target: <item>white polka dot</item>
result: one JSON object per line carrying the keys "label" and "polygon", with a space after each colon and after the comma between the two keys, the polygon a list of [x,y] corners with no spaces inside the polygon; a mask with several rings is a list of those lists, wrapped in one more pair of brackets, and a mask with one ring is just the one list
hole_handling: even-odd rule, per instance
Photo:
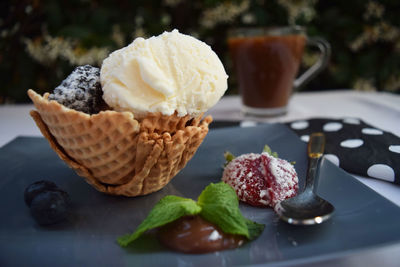
{"label": "white polka dot", "polygon": [[257,122],[251,121],[243,121],[240,123],[240,127],[246,128],[247,127],[255,127],[257,124]]}
{"label": "white polka dot", "polygon": [[340,130],[343,126],[341,123],[333,122],[329,123],[328,123],[323,126],[323,130],[326,132],[331,132]]}
{"label": "white polka dot", "polygon": [[361,132],[364,134],[371,135],[382,135],[383,133],[383,131],[377,129],[371,128],[363,128]]}
{"label": "white polka dot", "polygon": [[304,135],[300,137],[301,140],[305,142],[308,142],[309,140],[309,135]]}
{"label": "white polka dot", "polygon": [[347,118],[343,119],[343,122],[349,124],[359,125],[360,124],[360,120],[355,118]]}
{"label": "white polka dot", "polygon": [[302,129],[306,129],[309,125],[310,124],[306,121],[299,121],[291,123],[291,128],[294,129],[298,130]]}
{"label": "white polka dot", "polygon": [[394,182],[395,178],[395,174],[393,169],[389,166],[384,164],[375,164],[368,168],[367,173],[370,177],[381,179],[391,182]]}
{"label": "white polka dot", "polygon": [[332,154],[326,154],[323,156],[337,166],[339,166],[340,161],[338,157],[336,155]]}
{"label": "white polka dot", "polygon": [[354,148],[359,147],[363,145],[364,141],[360,139],[348,139],[346,140],[341,142],[340,145],[340,146],[348,148]]}
{"label": "white polka dot", "polygon": [[390,145],[389,147],[389,151],[396,153],[400,153],[400,145]]}

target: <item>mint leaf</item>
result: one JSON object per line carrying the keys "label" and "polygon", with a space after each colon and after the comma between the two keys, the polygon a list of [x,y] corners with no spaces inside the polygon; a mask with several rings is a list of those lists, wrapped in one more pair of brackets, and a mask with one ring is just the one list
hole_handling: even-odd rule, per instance
{"label": "mint leaf", "polygon": [[253,240],[257,238],[263,232],[265,225],[254,222],[248,219],[246,219],[246,223],[249,233],[249,240]]}
{"label": "mint leaf", "polygon": [[134,233],[125,235],[118,238],[117,240],[120,245],[124,247],[128,245],[146,231],[152,229],[159,227],[176,220],[183,216],[190,215],[194,215],[200,213],[201,208],[196,202],[191,199],[170,195],[163,198],[155,205],[146,218],[137,228]]}
{"label": "mint leaf", "polygon": [[[271,148],[267,145],[265,145],[263,151],[276,158],[278,158],[278,153],[276,152],[272,152]],[[294,165],[297,163],[294,161],[288,162],[292,165]]]}
{"label": "mint leaf", "polygon": [[163,198],[155,205],[146,218],[133,233],[122,236],[117,239],[119,245],[125,247],[135,240],[148,230],[153,229],[174,221],[184,216],[198,214],[208,221],[217,225],[220,229],[226,233],[235,234],[246,236],[249,240],[253,240],[262,233],[264,226],[246,219],[240,212],[238,198],[234,190],[227,184],[220,182],[220,183],[208,185],[202,192],[199,197],[197,203],[191,199],[171,195]]}
{"label": "mint leaf", "polygon": [[278,158],[278,156],[277,152],[272,152],[271,148],[267,145],[265,145],[263,149],[263,152],[265,152],[272,156],[276,158]]}
{"label": "mint leaf", "polygon": [[244,218],[240,211],[238,198],[235,192],[230,185],[221,182],[216,184],[212,183],[205,188],[198,198],[198,204],[201,208],[200,216],[201,216],[208,221],[218,226],[226,233],[242,235],[250,239],[250,235],[246,218]]}
{"label": "mint leaf", "polygon": [[234,159],[235,159],[235,157],[231,152],[227,151],[226,152],[225,150],[224,155],[225,160],[224,167]]}

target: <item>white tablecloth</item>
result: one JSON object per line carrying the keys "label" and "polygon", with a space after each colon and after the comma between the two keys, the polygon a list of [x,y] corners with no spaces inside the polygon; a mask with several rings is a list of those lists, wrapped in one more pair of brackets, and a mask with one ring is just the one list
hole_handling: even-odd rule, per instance
{"label": "white tablecloth", "polygon": [[[339,118],[348,117],[354,117],[359,118],[372,125],[400,136],[400,96],[388,93],[364,92],[364,93],[346,90],[336,91],[297,93],[293,95],[289,107],[289,112],[284,116],[265,119],[250,119],[243,116],[240,111],[241,104],[239,96],[224,96],[219,103],[208,112],[217,120],[223,120],[242,121],[242,125],[251,126],[253,121],[268,122],[284,122],[315,117]],[[6,105],[0,106],[0,147],[18,136],[42,136],[35,124],[29,115],[29,111],[34,108],[32,104],[24,105]],[[377,249],[355,253],[342,258],[326,259],[311,265],[313,266],[356,266],[397,266],[400,261],[400,244],[395,244]],[[369,178],[356,176],[357,179],[396,204],[400,206],[400,186],[387,182]]]}

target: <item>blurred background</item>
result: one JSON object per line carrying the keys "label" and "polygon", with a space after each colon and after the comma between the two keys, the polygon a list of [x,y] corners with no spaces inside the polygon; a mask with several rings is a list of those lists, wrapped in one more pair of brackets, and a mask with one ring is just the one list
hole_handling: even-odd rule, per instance
{"label": "blurred background", "polygon": [[[237,87],[227,48],[227,33],[231,28],[246,26],[300,25],[307,27],[308,36],[320,36],[329,41],[332,47],[332,56],[328,68],[301,90],[306,91],[342,89],[349,89],[367,91],[387,91],[400,94],[400,21],[398,0],[367,1],[361,0],[337,0],[333,1],[311,0],[201,0],[197,1],[183,0],[110,0],[106,1],[84,0],[44,1],[38,0],[0,1],[0,104],[29,102],[25,91],[30,88],[42,93],[53,90],[77,65],[89,64],[100,67],[103,59],[111,52],[129,44],[136,36],[148,37],[177,28],[182,33],[189,34],[208,43],[222,60],[229,76],[229,88],[226,94],[237,94]],[[317,51],[307,50],[302,63],[302,68],[306,68],[314,63],[318,57]]]}

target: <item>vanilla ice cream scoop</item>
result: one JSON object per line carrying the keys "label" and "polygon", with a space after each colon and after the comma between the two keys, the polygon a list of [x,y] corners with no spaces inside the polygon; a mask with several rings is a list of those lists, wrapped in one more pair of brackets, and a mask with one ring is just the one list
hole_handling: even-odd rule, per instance
{"label": "vanilla ice cream scoop", "polygon": [[136,38],[130,45],[112,53],[104,60],[101,68],[100,79],[104,94],[103,98],[108,105],[118,111],[132,111],[137,117],[145,116],[148,112],[153,113],[159,112],[165,115],[171,115],[177,112],[178,116],[196,116],[204,112],[217,103],[226,90],[228,77],[222,64],[218,57],[207,44],[191,36],[179,33],[177,29],[148,39]]}

